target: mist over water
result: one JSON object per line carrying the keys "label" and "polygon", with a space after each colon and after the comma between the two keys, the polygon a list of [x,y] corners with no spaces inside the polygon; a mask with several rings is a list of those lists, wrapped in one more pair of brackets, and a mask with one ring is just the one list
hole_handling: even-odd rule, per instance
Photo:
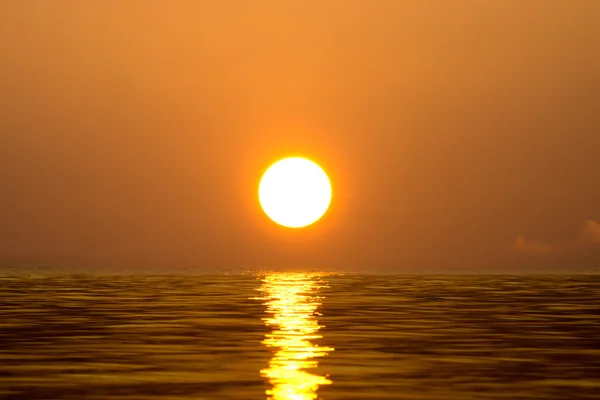
{"label": "mist over water", "polygon": [[549,276],[523,277],[481,276],[435,277],[338,275],[313,273],[276,273],[253,276],[178,276],[6,275],[0,277],[0,399],[242,399],[305,400],[380,399],[593,399],[600,393],[600,276]]}

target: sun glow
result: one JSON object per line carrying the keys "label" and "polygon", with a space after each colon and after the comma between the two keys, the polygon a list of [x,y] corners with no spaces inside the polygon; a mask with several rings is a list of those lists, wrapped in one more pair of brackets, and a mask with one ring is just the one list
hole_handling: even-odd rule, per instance
{"label": "sun glow", "polygon": [[316,400],[319,386],[333,383],[326,377],[311,373],[305,370],[317,368],[317,358],[325,356],[334,349],[330,347],[321,347],[311,342],[322,337],[317,333],[320,328],[316,317],[318,308],[323,299],[315,294],[320,288],[326,286],[326,282],[317,274],[284,273],[265,276],[260,289],[265,296],[258,299],[265,301],[269,317],[264,319],[267,326],[272,327],[272,332],[266,334],[263,344],[277,349],[271,359],[268,368],[261,370],[262,376],[268,379],[273,388],[266,391],[268,400]]}
{"label": "sun glow", "polygon": [[300,228],[312,224],[322,217],[330,205],[332,193],[331,185],[328,177],[324,170],[317,164],[305,158],[292,157],[283,159],[275,163],[264,173],[259,186],[259,201],[264,211],[272,220],[281,225],[292,228]]}

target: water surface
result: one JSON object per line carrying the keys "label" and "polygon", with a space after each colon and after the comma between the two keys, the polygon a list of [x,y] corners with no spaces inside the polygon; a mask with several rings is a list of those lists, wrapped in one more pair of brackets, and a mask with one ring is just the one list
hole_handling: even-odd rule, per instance
{"label": "water surface", "polygon": [[600,277],[588,276],[499,277],[495,276],[425,277],[367,276],[280,273],[260,276],[171,276],[17,275],[0,277],[0,399],[225,399],[324,400],[373,399],[600,399]]}

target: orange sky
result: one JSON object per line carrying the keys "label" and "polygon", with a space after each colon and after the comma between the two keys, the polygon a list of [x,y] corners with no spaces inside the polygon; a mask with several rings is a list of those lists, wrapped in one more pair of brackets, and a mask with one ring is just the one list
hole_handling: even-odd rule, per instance
{"label": "orange sky", "polygon": [[[302,266],[396,272],[526,272],[600,265],[600,238],[593,235],[600,216],[600,5],[597,0],[493,0],[415,1],[381,0],[168,2],[65,0],[58,2],[4,1],[0,5],[0,265],[41,262],[65,265],[150,267],[194,266],[200,270]],[[334,182],[334,200],[329,214],[319,223],[303,231],[290,231],[271,223],[259,208],[256,191],[261,172],[277,158],[302,154],[322,164]]]}

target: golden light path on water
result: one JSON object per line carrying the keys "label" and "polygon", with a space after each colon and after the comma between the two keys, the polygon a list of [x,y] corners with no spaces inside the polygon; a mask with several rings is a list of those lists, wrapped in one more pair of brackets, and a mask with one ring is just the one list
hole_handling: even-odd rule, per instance
{"label": "golden light path on water", "polygon": [[272,328],[271,332],[266,334],[262,344],[275,349],[268,368],[261,370],[261,375],[267,379],[273,387],[265,392],[268,400],[316,400],[319,386],[333,383],[327,376],[322,376],[307,371],[317,367],[319,358],[325,356],[334,349],[330,347],[319,347],[314,341],[322,337],[318,332],[320,328],[317,318],[322,299],[318,294],[319,289],[327,285],[322,274],[306,273],[279,273],[265,275],[260,289],[264,296],[259,299],[264,301],[270,316],[264,319],[266,325]]}

